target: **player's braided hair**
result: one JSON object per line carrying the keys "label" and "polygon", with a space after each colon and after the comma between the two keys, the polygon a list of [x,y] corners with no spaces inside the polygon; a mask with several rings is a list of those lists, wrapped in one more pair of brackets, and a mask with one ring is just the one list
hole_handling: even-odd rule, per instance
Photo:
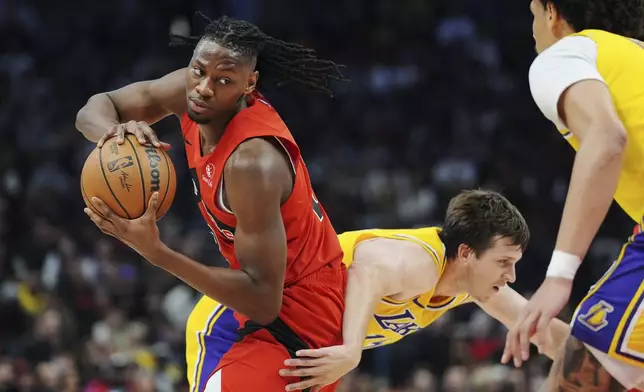
{"label": "player's braided hair", "polygon": [[644,40],[644,0],[539,0],[544,7],[549,3],[554,5],[562,16],[571,26],[576,31],[581,31],[585,29],[598,29],[640,40]]}
{"label": "player's braided hair", "polygon": [[215,20],[211,20],[203,14],[197,13],[209,22],[203,35],[198,37],[188,37],[171,34],[171,45],[196,45],[200,40],[205,39],[211,40],[229,49],[257,60],[256,70],[260,73],[262,80],[268,80],[274,82],[280,87],[287,84],[296,83],[311,90],[325,93],[330,96],[334,96],[328,86],[330,80],[348,81],[342,74],[340,70],[343,66],[337,64],[332,61],[317,58],[314,50],[295,43],[286,42],[267,35],[252,23],[223,16]]}

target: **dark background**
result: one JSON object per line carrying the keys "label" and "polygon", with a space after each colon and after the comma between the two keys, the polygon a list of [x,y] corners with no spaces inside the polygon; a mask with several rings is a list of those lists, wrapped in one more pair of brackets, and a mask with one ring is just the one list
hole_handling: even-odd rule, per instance
{"label": "dark background", "polygon": [[[192,14],[198,9],[212,17],[225,14],[253,21],[269,34],[315,48],[319,55],[346,64],[350,84],[337,86],[335,99],[277,88],[266,92],[299,141],[318,196],[339,231],[375,227],[408,227],[440,224],[448,199],[464,188],[483,187],[500,190],[524,213],[532,232],[532,241],[518,269],[516,289],[528,296],[541,282],[553,248],[574,153],[539,112],[528,93],[527,72],[534,55],[528,2],[457,0],[308,0],[223,0],[219,1],[151,0],[80,1],[0,0],[0,282],[0,390],[37,391],[181,391],[185,386],[183,347],[185,318],[198,296],[175,278],[148,265],[133,252],[100,233],[84,214],[78,179],[85,158],[93,147],[74,128],[75,114],[91,95],[135,81],[159,77],[188,63],[191,49],[168,47],[168,32],[200,34],[205,24]],[[343,384],[344,391],[531,391],[540,385],[550,361],[537,357],[521,370],[498,365],[506,331],[471,304],[449,313],[436,324],[398,344],[365,353],[363,364]],[[220,257],[189,193],[191,189],[177,119],[168,118],[155,127],[163,140],[170,142],[179,180],[178,194],[168,216],[159,223],[166,244],[207,264],[221,263]],[[572,299],[576,302],[609,265],[633,226],[622,212],[614,208],[579,273]],[[569,322],[571,307],[561,316]]]}

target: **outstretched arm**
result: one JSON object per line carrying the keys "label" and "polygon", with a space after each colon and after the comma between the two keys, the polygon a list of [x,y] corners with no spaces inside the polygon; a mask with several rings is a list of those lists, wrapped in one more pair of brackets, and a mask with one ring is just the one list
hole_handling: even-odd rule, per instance
{"label": "outstretched arm", "polygon": [[[474,302],[488,314],[509,328],[515,323],[519,316],[521,311],[528,303],[527,299],[522,296],[510,287],[506,285],[500,288],[499,292],[494,295],[486,302]],[[564,343],[569,333],[569,327],[563,321],[556,319],[551,320],[548,328],[548,332],[552,338],[546,346],[540,347],[540,351],[552,359],[555,358],[560,348]],[[536,345],[540,344],[532,337],[531,342]]]}

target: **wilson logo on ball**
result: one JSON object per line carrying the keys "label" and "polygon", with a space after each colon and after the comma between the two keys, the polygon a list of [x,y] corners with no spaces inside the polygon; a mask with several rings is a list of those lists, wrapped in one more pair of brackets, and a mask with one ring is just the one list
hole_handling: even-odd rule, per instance
{"label": "wilson logo on ball", "polygon": [[160,190],[160,180],[159,182],[160,175],[159,166],[161,159],[157,152],[155,148],[146,148],[145,151],[149,161],[150,165],[150,171],[151,191],[154,192]]}
{"label": "wilson logo on ball", "polygon": [[108,162],[107,167],[109,172],[114,172],[121,169],[128,167],[133,166],[133,160],[132,156],[128,156],[124,157],[120,157],[112,161]]}

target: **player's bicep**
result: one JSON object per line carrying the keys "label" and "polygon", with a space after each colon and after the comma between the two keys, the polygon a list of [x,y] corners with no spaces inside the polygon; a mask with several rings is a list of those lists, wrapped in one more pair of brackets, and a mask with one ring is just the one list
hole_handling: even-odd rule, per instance
{"label": "player's bicep", "polygon": [[582,142],[590,132],[600,132],[609,137],[625,137],[625,131],[616,111],[609,89],[602,81],[594,80],[584,80],[574,84],[564,91],[558,103],[558,110],[562,119],[566,124],[571,132]]}
{"label": "player's bicep", "polygon": [[121,122],[133,121],[144,121],[149,124],[153,124],[173,113],[178,114],[185,112],[187,105],[185,88],[186,84],[185,69],[180,69],[155,80],[136,82],[116,90],[106,93],[114,105]]}
{"label": "player's bicep", "polygon": [[281,201],[285,179],[290,175],[284,161],[269,143],[260,139],[254,139],[243,144],[231,155],[224,170],[224,184],[228,202],[237,220],[235,236],[235,251],[242,268],[255,280],[280,290],[283,285],[286,264],[287,250],[286,234],[281,214]]}

